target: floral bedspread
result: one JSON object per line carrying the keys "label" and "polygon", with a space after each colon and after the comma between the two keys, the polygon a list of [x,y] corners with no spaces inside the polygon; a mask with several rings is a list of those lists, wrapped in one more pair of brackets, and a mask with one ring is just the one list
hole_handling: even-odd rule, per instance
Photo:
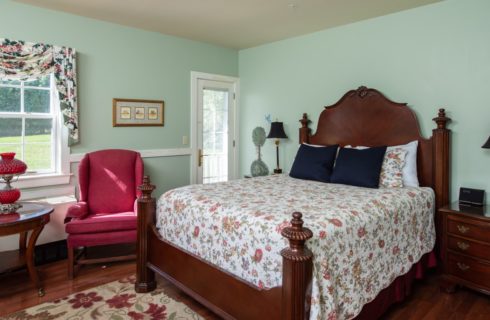
{"label": "floral bedspread", "polygon": [[287,240],[280,235],[281,230],[288,225],[294,211],[302,212],[306,227],[312,229],[314,236],[306,243],[314,255],[311,319],[349,319],[355,317],[366,303],[372,300],[397,277],[405,273],[426,253],[432,250],[435,242],[434,213],[434,194],[431,188],[397,188],[373,189],[295,179],[285,175],[271,176],[204,185],[192,185],[168,191],[159,198],[157,209],[157,226],[162,237],[182,248],[260,288],[270,288],[282,285],[282,258],[279,251],[288,246]]}

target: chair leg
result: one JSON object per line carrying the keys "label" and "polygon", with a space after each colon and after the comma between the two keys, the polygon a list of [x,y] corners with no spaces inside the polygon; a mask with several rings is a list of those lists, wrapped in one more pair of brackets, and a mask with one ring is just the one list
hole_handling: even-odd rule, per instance
{"label": "chair leg", "polygon": [[74,278],[74,266],[75,262],[74,253],[75,248],[68,248],[68,277],[70,280]]}

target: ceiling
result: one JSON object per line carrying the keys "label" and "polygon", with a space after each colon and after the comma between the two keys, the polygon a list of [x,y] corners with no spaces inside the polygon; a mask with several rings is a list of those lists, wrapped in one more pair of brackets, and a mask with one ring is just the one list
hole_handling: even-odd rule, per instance
{"label": "ceiling", "polygon": [[24,3],[138,28],[238,49],[247,48],[283,39],[400,11],[431,3],[437,2],[442,0],[41,0],[15,0]]}

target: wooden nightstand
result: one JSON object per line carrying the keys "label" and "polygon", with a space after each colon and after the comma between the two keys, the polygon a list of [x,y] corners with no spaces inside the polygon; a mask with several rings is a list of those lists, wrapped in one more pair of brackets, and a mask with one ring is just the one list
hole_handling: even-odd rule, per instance
{"label": "wooden nightstand", "polygon": [[439,213],[442,220],[442,245],[441,250],[443,261],[443,274],[441,288],[448,292],[454,292],[457,285],[462,285],[490,295],[490,207],[486,206],[482,207],[474,207],[460,206],[457,202],[439,209]]}

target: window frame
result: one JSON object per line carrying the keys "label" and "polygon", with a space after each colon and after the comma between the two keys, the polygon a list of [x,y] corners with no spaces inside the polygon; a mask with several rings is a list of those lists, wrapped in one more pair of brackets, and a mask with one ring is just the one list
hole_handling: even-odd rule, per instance
{"label": "window frame", "polygon": [[[20,188],[28,188],[48,186],[64,184],[68,184],[70,180],[70,163],[69,159],[70,149],[68,146],[68,129],[64,126],[61,112],[58,93],[56,89],[54,75],[50,73],[50,88],[25,85],[25,81],[21,81],[20,85],[12,85],[0,84],[1,87],[11,87],[20,89],[20,100],[21,98],[20,112],[0,112],[0,118],[19,118],[23,120],[22,133],[22,148],[25,147],[24,141],[25,137],[25,119],[52,119],[53,127],[52,125],[51,145],[54,150],[51,154],[51,161],[52,165],[49,171],[29,172],[19,177],[17,182],[15,182],[15,187]],[[50,92],[50,113],[33,113],[25,112],[24,99],[24,89],[46,90]]]}

